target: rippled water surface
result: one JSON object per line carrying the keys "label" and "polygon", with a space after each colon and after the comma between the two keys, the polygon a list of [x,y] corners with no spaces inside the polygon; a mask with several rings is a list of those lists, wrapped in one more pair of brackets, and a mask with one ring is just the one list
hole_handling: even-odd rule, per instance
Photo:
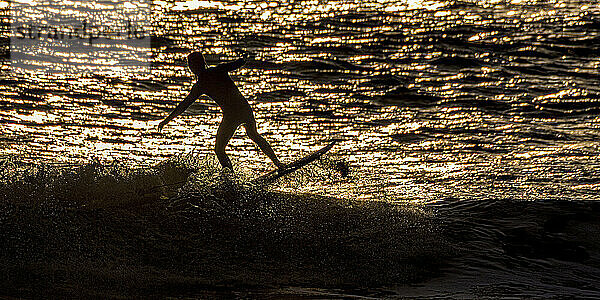
{"label": "rippled water surface", "polygon": [[[283,158],[289,161],[303,152],[316,149],[332,136],[344,139],[333,155],[349,162],[356,176],[331,193],[351,193],[370,198],[384,191],[395,199],[427,201],[441,197],[595,199],[599,182],[592,175],[598,171],[598,80],[600,32],[598,14],[600,7],[595,1],[328,1],[256,2],[156,1],[153,10],[153,73],[145,77],[122,74],[67,76],[16,76],[5,63],[2,84],[2,155],[17,155],[28,160],[77,161],[95,156],[103,160],[132,159],[141,164],[150,164],[180,153],[210,154],[221,115],[209,99],[202,99],[159,135],[154,129],[158,121],[185,96],[193,81],[183,59],[191,50],[205,51],[211,64],[236,58],[236,48],[252,52],[256,58],[234,76],[254,107],[261,129]],[[240,129],[228,150],[236,158],[240,169],[261,171],[271,167]]]}
{"label": "rippled water surface", "polygon": [[[158,134],[156,126],[187,94],[194,80],[184,61],[189,51],[204,51],[210,65],[238,58],[241,49],[255,55],[246,66],[232,75],[254,108],[259,128],[285,162],[323,146],[331,138],[342,139],[326,160],[304,171],[281,185],[278,189],[366,199],[433,203],[445,198],[484,204],[489,200],[599,200],[600,183],[600,21],[600,4],[593,0],[385,1],[313,1],[278,2],[242,1],[153,1],[152,70],[147,76],[120,73],[65,75],[16,74],[5,59],[0,82],[0,154],[31,162],[75,163],[97,157],[101,161],[124,160],[138,166],[148,166],[179,154],[211,155],[221,111],[207,98],[202,98]],[[227,148],[239,171],[251,177],[272,168],[268,160],[239,129]],[[330,162],[345,162],[351,167],[349,177],[323,175]],[[7,32],[3,32],[4,47],[8,47]],[[0,6],[7,14],[7,2],[0,2]]]}

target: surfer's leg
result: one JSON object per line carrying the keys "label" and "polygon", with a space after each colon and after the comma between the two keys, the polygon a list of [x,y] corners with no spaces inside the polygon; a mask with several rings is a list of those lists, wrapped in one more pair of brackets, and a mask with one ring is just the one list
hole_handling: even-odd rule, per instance
{"label": "surfer's leg", "polygon": [[250,139],[258,145],[262,152],[266,154],[279,169],[283,168],[286,166],[280,162],[269,143],[259,134],[256,127],[256,123],[253,118],[245,123],[244,126],[247,134]]}
{"label": "surfer's leg", "polygon": [[222,167],[227,168],[233,170],[232,164],[229,158],[225,152],[225,148],[239,125],[239,123],[233,122],[225,118],[224,118],[221,123],[218,129],[217,134],[215,148],[215,152],[220,163]]}

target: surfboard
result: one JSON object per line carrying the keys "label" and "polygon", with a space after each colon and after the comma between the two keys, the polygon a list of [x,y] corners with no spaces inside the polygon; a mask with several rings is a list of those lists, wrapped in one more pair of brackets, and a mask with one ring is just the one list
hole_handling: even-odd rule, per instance
{"label": "surfboard", "polygon": [[291,173],[307,165],[316,160],[329,151],[337,142],[337,140],[334,140],[324,147],[308,155],[298,159],[286,165],[284,169],[279,169],[271,171],[256,178],[251,183],[258,184],[266,184],[272,182],[281,177]]}

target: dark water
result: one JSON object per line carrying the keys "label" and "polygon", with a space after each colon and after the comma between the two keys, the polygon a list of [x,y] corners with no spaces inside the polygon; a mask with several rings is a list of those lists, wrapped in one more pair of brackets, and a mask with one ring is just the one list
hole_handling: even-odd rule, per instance
{"label": "dark water", "polygon": [[[226,201],[233,212],[241,201],[260,203],[264,206],[241,209],[251,217],[235,219],[251,228],[250,234],[267,234],[256,245],[243,248],[258,254],[258,247],[275,248],[283,233],[261,229],[254,212],[277,224],[275,216],[300,218],[303,209],[319,207],[325,216],[305,218],[307,228],[290,226],[298,235],[316,236],[332,228],[352,228],[348,223],[321,227],[321,219],[346,219],[365,227],[362,236],[343,229],[332,249],[315,254],[331,261],[321,265],[305,258],[292,262],[277,258],[295,267],[289,275],[281,269],[252,278],[231,276],[232,282],[258,285],[232,289],[246,293],[314,296],[333,295],[455,297],[513,296],[553,297],[565,295],[599,297],[598,219],[600,107],[600,5],[595,1],[312,1],[304,2],[158,2],[153,8],[152,73],[144,77],[121,73],[93,74],[16,75],[4,62],[0,84],[0,152],[4,158],[3,173],[6,204],[1,221],[10,224],[15,192],[29,195],[24,202],[46,201],[79,208],[87,200],[100,210],[136,200],[169,177],[151,167],[172,157],[193,157],[214,167],[211,150],[220,114],[208,99],[201,100],[159,134],[153,128],[186,94],[192,83],[184,59],[188,52],[202,48],[211,64],[236,58],[236,48],[252,52],[256,57],[234,76],[243,92],[252,102],[260,129],[285,161],[322,146],[331,137],[343,139],[326,159],[264,190],[305,202],[305,193],[344,200],[385,202],[391,207],[353,211],[347,202],[334,212],[320,206],[280,207],[261,192],[245,200],[214,173],[193,172],[186,185],[174,184],[147,197],[151,203],[172,203],[176,191],[200,203]],[[272,167],[240,130],[229,146],[244,192],[250,179]],[[210,283],[192,290],[212,291],[230,274],[254,274],[252,270],[267,270],[267,260],[280,254],[267,251],[264,257],[250,257],[247,269],[219,269]],[[61,176],[54,166],[77,165],[97,159],[96,167]],[[314,249],[324,244],[289,239],[283,249],[300,252],[298,244]],[[131,182],[124,178],[141,168],[155,175]],[[72,183],[73,178],[89,178],[78,184],[85,192],[68,189],[59,182]],[[357,247],[361,261],[340,254],[345,247]],[[368,248],[370,229],[389,229],[389,244],[378,230]],[[36,207],[26,213],[33,219],[53,213]],[[190,218],[195,225],[214,224],[201,213]],[[352,279],[341,275],[354,272],[364,265],[373,265]],[[233,237],[223,238],[217,249],[230,249]],[[341,177],[335,166],[350,166],[349,177]],[[177,233],[151,233],[171,242]],[[59,225],[49,236],[60,240],[63,236]],[[93,234],[85,233],[81,243],[90,245]],[[194,269],[187,272],[205,280],[207,275]],[[402,207],[400,215],[389,215],[395,204]],[[106,260],[123,255],[107,250]],[[361,220],[356,214],[374,215],[373,220]],[[218,258],[233,266],[231,255]],[[186,218],[177,210],[176,225]],[[403,245],[398,252],[377,256]],[[106,171],[117,160],[118,170]],[[137,262],[161,270],[164,266]],[[78,224],[87,224],[77,212]],[[19,236],[7,231],[4,238]],[[132,240],[146,239],[131,233]],[[112,184],[113,177],[126,182]],[[233,217],[223,212],[222,221]],[[192,259],[184,255],[179,264]],[[90,180],[99,176],[108,182]],[[404,210],[408,202],[416,206]],[[387,261],[389,266],[372,262]]]}

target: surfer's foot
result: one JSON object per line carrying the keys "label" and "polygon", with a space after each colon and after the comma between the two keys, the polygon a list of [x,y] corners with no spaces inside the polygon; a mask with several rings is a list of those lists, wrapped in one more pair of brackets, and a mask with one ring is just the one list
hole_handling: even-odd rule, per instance
{"label": "surfer's foot", "polygon": [[224,174],[234,174],[234,172],[232,167],[226,166],[227,167],[222,167],[222,168],[221,172]]}

